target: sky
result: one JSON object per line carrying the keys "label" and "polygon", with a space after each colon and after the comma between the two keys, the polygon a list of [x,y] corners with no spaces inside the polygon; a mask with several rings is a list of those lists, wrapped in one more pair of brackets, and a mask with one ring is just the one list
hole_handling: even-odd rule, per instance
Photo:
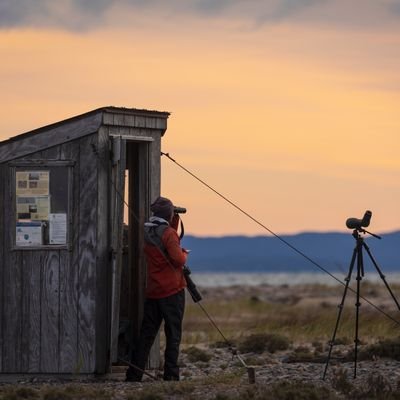
{"label": "sky", "polygon": [[[348,231],[344,223],[348,217],[361,218],[367,208],[373,212],[370,231],[382,233],[400,229],[400,0],[110,0],[0,0],[0,81],[1,97],[0,140],[101,107],[110,105],[171,112],[161,149],[277,234],[323,231]],[[162,161],[162,194],[188,210],[184,217],[186,232],[200,236],[243,235],[263,235],[267,232],[163,156]]]}

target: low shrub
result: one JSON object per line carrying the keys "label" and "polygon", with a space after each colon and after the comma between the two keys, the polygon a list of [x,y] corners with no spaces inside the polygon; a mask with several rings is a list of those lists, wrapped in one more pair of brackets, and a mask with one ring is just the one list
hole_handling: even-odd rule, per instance
{"label": "low shrub", "polygon": [[198,361],[205,362],[209,362],[212,357],[209,353],[205,351],[194,346],[191,346],[182,352],[186,353],[190,362],[200,362]]}
{"label": "low shrub", "polygon": [[39,397],[39,393],[34,389],[27,387],[21,387],[5,386],[0,392],[0,399],[9,400],[14,400],[25,399],[29,400],[38,399]]}
{"label": "low shrub", "polygon": [[305,347],[298,347],[290,354],[288,356],[285,360],[285,362],[289,363],[310,362],[314,362],[319,363],[324,361],[325,360],[321,357],[319,353],[312,352],[309,348]]}
{"label": "low shrub", "polygon": [[324,350],[324,344],[322,342],[318,341],[313,341],[312,344],[315,350],[315,352],[322,353]]}
{"label": "low shrub", "polygon": [[348,345],[353,343],[353,341],[348,337],[346,336],[342,336],[344,337],[339,337],[335,339],[334,344],[335,345]]}
{"label": "low shrub", "polygon": [[41,388],[40,392],[43,400],[66,400],[85,399],[108,400],[112,398],[111,394],[102,389],[97,388],[88,386],[86,387],[82,387],[78,385],[68,385],[59,387],[55,386],[50,386]]}
{"label": "low shrub", "polygon": [[257,353],[261,353],[266,350],[272,353],[281,350],[285,350],[289,348],[290,343],[288,338],[282,335],[278,334],[254,334],[245,338],[239,345],[239,350],[244,353],[248,353],[250,352]]}
{"label": "low shrub", "polygon": [[354,390],[349,394],[349,398],[353,400],[375,399],[390,400],[400,400],[400,393],[397,388],[393,388],[387,378],[379,374],[372,373],[367,379],[366,384],[362,387],[358,388]]}
{"label": "low shrub", "polygon": [[327,400],[335,400],[339,397],[332,391],[325,387],[320,387],[315,385],[311,383],[301,382],[293,382],[283,381],[273,385],[271,389],[272,397],[260,397],[256,399],[259,400],[275,399],[284,400],[290,400],[294,399],[299,400],[318,400],[322,399]]}
{"label": "low shrub", "polygon": [[377,343],[369,345],[361,349],[360,352],[359,358],[364,360],[368,359],[372,359],[375,357],[379,357],[390,358],[395,360],[400,361],[400,338],[395,338],[393,339],[388,339],[380,341]]}
{"label": "low shrub", "polygon": [[332,387],[336,390],[341,393],[346,394],[350,393],[354,388],[353,384],[348,380],[347,371],[341,367],[340,367],[333,369],[332,382]]}
{"label": "low shrub", "polygon": [[338,400],[339,398],[334,392],[329,389],[311,384],[312,383],[282,381],[266,387],[264,386],[255,386],[241,390],[240,394],[231,396],[225,395],[215,397],[213,400],[295,400],[318,400],[322,399],[327,400]]}
{"label": "low shrub", "polygon": [[230,341],[216,341],[209,346],[212,348],[230,348],[235,346],[235,343]]}

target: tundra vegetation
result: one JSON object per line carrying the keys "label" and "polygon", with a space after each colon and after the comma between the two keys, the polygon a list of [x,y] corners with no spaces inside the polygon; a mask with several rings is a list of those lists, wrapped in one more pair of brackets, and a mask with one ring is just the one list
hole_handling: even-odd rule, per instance
{"label": "tundra vegetation", "polygon": [[[286,286],[276,287],[262,286],[253,288],[239,287],[203,290],[203,306],[224,334],[226,341],[218,332],[199,306],[188,297],[184,326],[181,355],[182,363],[182,382],[152,382],[148,380],[140,384],[129,384],[122,381],[123,377],[114,380],[102,379],[96,382],[70,381],[0,384],[0,400],[28,399],[47,400],[103,399],[156,400],[166,399],[205,400],[354,399],[400,399],[400,378],[396,378],[396,369],[388,370],[387,364],[400,362],[400,325],[363,300],[360,311],[359,332],[360,343],[358,357],[359,363],[370,362],[375,364],[364,375],[364,379],[354,379],[344,366],[354,361],[355,296],[351,291],[347,296],[334,347],[335,360],[327,382],[320,379],[306,380],[301,373],[287,378],[278,374],[272,378],[259,375],[267,363],[266,375],[279,363],[292,364],[301,371],[303,365],[318,365],[317,370],[322,372],[334,327],[343,291],[342,286],[308,285],[296,287]],[[363,282],[362,287],[364,296],[381,310],[397,319],[399,311],[383,285]],[[256,384],[249,384],[246,370],[238,359],[220,356],[231,352],[239,352],[245,363],[256,368],[257,374]],[[400,293],[400,286],[392,285],[394,294]]]}

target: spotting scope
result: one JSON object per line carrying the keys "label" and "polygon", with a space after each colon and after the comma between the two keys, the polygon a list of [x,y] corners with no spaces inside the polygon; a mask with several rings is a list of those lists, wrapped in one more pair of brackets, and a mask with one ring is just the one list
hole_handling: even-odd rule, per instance
{"label": "spotting scope", "polygon": [[174,207],[174,212],[175,214],[179,214],[183,213],[182,214],[187,212],[187,209],[183,207],[175,206]]}
{"label": "spotting scope", "polygon": [[346,220],[346,224],[347,228],[351,229],[362,230],[362,228],[367,227],[369,226],[372,214],[372,212],[368,210],[367,210],[364,215],[362,219],[354,218],[349,218]]}

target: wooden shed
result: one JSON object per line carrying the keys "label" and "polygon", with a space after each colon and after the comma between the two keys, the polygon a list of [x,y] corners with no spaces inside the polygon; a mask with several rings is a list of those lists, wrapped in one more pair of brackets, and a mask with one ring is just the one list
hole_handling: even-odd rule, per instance
{"label": "wooden shed", "polygon": [[[145,280],[145,264],[142,250],[143,240],[143,224],[148,217],[150,202],[160,194],[160,161],[161,139],[166,130],[169,113],[116,107],[104,107],[17,136],[0,143],[0,373],[106,373],[117,359],[120,333],[120,320],[124,321],[134,336],[138,334],[141,318]],[[124,210],[128,228],[123,236]]]}

